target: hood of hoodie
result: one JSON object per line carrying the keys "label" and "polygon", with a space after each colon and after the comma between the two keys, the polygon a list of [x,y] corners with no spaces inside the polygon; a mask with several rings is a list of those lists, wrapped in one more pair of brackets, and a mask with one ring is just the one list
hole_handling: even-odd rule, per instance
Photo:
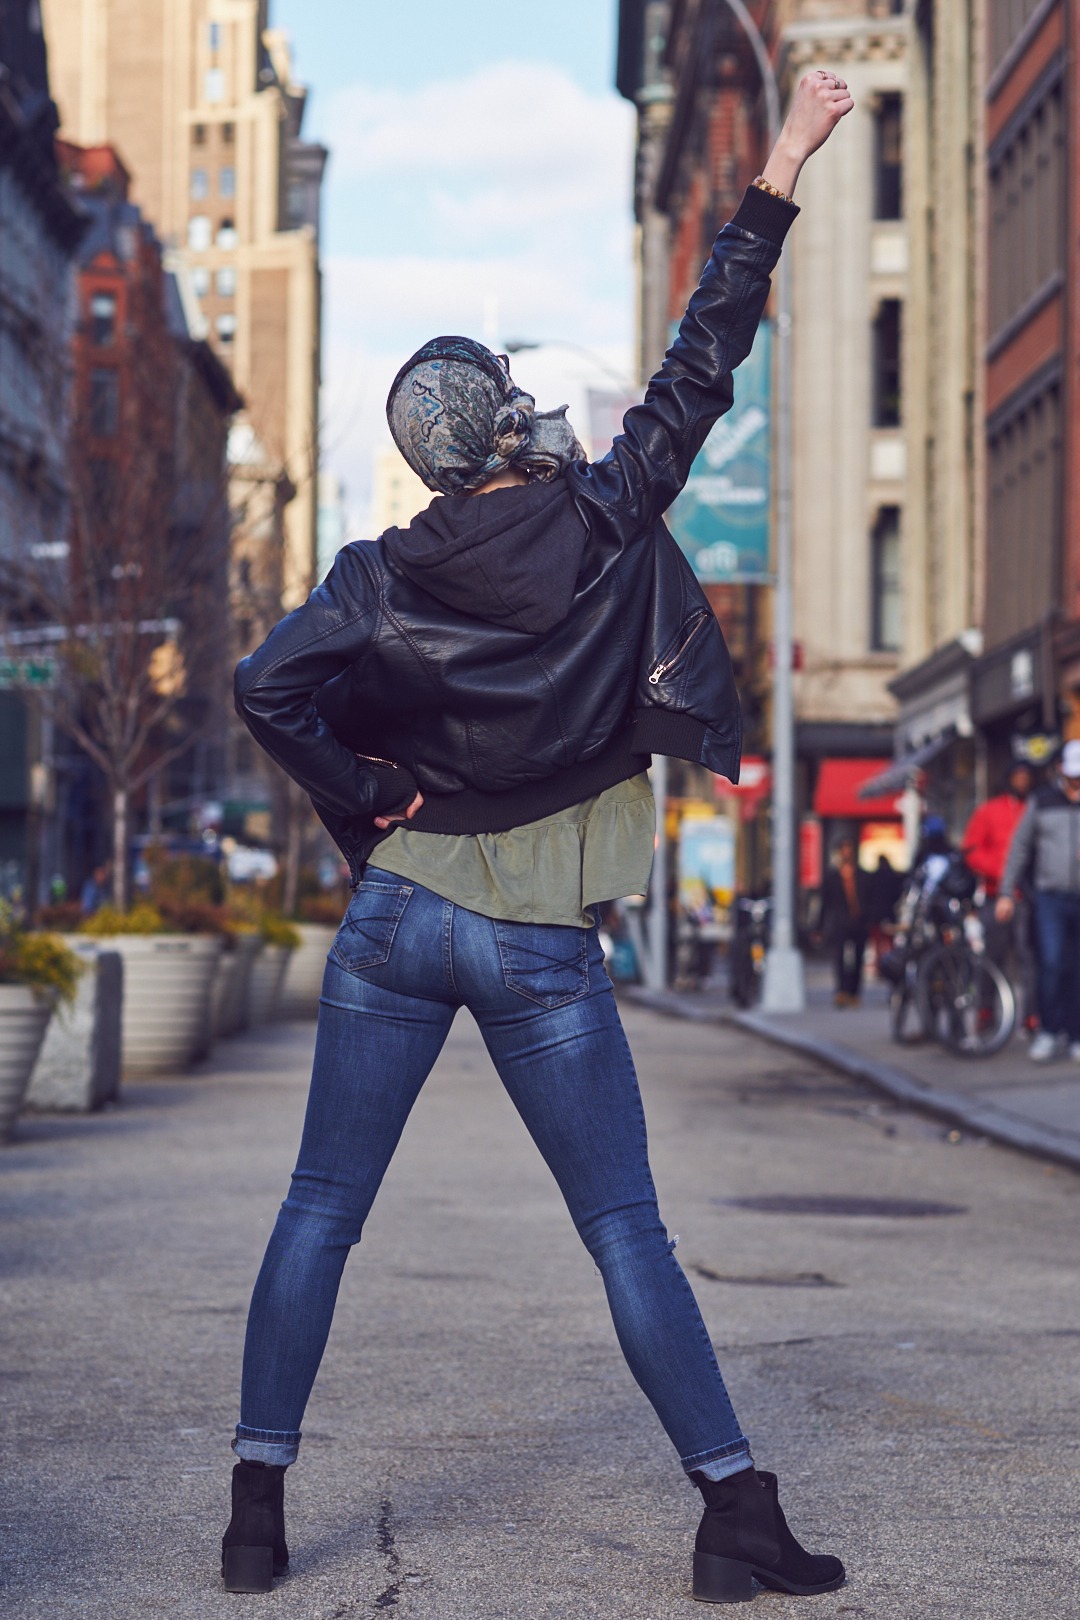
{"label": "hood of hoodie", "polygon": [[381,538],[391,567],[448,607],[493,624],[533,634],[545,633],[565,618],[571,606],[588,534],[564,479],[502,489],[484,495],[439,496],[404,529],[389,528]]}

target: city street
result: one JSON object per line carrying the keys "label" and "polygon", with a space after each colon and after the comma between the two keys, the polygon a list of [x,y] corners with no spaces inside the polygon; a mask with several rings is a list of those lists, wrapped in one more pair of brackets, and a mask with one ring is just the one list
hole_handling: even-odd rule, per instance
{"label": "city street", "polygon": [[[327,1358],[308,1413],[301,1460],[286,1481],[292,1573],[269,1597],[227,1597],[217,1574],[247,1295],[292,1162],[314,1026],[274,1026],[224,1045],[188,1079],[128,1086],[121,1108],[99,1117],[25,1119],[1,1161],[3,1390],[0,1611],[11,1620],[261,1617],[349,1620],[395,1612],[405,1620],[666,1620],[691,1613],[690,1554],[699,1501],[618,1354],[598,1277],[565,1217],[553,1185],[499,1087],[472,1023],[463,1014],[415,1114],[345,1282]],[[777,1469],[792,1525],[812,1549],[841,1553],[851,1578],[841,1592],[803,1601],[760,1593],[754,1614],[899,1620],[1004,1620],[1080,1614],[1077,1225],[1080,1181],[1071,1171],[965,1136],[740,1030],[672,1020],[630,1006],[626,1020],[641,1072],[662,1209],[701,1304],[759,1466]],[[879,1200],[875,1214],[741,1209],[726,1201],[779,1195]]]}

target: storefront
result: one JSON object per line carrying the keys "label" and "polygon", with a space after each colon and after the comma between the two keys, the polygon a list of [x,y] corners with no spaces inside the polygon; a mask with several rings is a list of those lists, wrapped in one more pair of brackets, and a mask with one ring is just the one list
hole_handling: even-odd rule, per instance
{"label": "storefront", "polygon": [[908,793],[903,810],[909,842],[917,836],[917,821],[922,814],[940,815],[954,838],[959,839],[978,797],[982,797],[986,787],[980,778],[972,709],[972,674],[981,651],[981,633],[971,630],[936,650],[931,656],[891,681],[889,688],[898,701],[899,712],[895,728],[895,761],[883,786],[889,790]]}
{"label": "storefront", "polygon": [[971,678],[971,713],[980,736],[986,771],[986,791],[993,791],[1013,760],[1021,757],[1037,767],[1047,762],[1057,748],[1060,732],[1056,669],[1057,657],[1051,625],[1047,622],[990,650],[974,663]]}

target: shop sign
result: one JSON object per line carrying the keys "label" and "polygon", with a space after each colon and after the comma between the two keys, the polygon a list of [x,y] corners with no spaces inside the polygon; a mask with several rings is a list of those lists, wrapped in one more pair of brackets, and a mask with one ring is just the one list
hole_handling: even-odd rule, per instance
{"label": "shop sign", "polygon": [[692,467],[684,489],[666,514],[667,523],[702,584],[769,583],[771,483],[772,391],[772,322],[761,320],[750,356],[734,373],[735,403],[714,427]]}
{"label": "shop sign", "polygon": [[734,894],[736,877],[734,824],[727,816],[684,817],[679,828],[679,899],[685,910],[700,916],[715,905],[729,907]]}

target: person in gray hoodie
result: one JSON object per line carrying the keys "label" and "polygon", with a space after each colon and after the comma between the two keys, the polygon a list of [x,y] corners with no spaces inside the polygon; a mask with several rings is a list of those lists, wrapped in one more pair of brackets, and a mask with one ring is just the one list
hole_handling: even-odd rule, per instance
{"label": "person in gray hoodie", "polygon": [[1014,914],[1016,890],[1027,880],[1034,886],[1038,989],[1041,1027],[1029,1050],[1033,1061],[1046,1062],[1067,1053],[1072,1060],[1080,1063],[1080,738],[1065,742],[1054,780],[1038,789],[1031,799],[1011,841],[995,912],[998,922],[1008,922]]}

